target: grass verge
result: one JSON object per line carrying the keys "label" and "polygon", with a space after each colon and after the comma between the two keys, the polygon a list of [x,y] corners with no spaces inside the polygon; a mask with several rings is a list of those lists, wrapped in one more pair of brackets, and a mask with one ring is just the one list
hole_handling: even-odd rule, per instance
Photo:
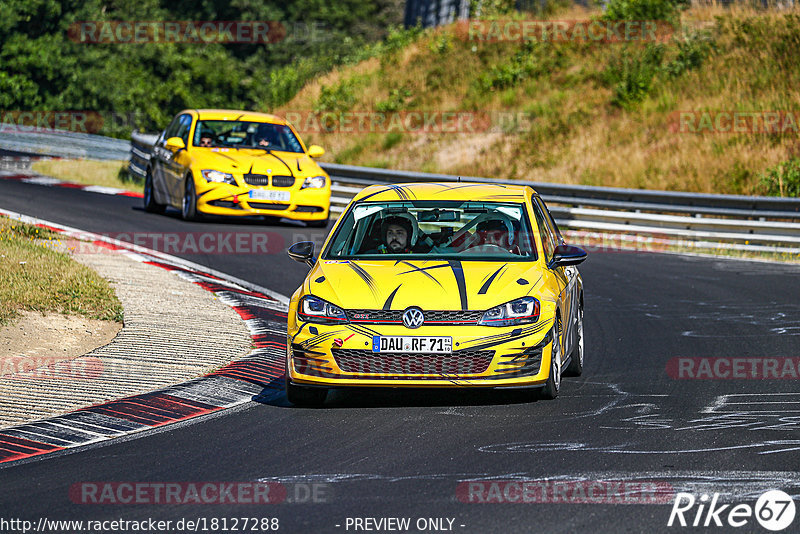
{"label": "grass verge", "polygon": [[130,177],[127,171],[128,162],[119,160],[58,159],[37,161],[32,164],[32,170],[37,173],[75,183],[119,188],[141,193],[143,192],[143,185]]}
{"label": "grass verge", "polygon": [[109,283],[89,268],[76,262],[66,254],[54,250],[60,238],[56,233],[0,216],[0,325],[6,325],[17,316],[20,310],[60,313],[83,316],[87,318],[122,322],[123,308]]}

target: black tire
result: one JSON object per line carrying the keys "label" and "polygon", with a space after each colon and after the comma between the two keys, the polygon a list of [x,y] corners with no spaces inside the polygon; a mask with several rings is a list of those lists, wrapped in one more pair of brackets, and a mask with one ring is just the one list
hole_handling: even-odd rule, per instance
{"label": "black tire", "polygon": [[166,209],[166,205],[157,203],[155,199],[155,195],[151,170],[149,168],[146,173],[144,188],[144,205],[145,211],[152,213],[164,213]]}
{"label": "black tire", "polygon": [[185,182],[184,195],[182,201],[182,208],[181,210],[182,218],[187,221],[194,221],[198,220],[197,205],[197,199],[195,190],[194,181],[191,175],[186,177]]}
{"label": "black tire", "polygon": [[290,382],[287,373],[286,382],[286,392],[288,401],[295,406],[306,407],[317,407],[322,405],[325,401],[327,396],[328,390],[323,388],[312,388],[295,385]]}
{"label": "black tire", "polygon": [[561,377],[561,330],[559,327],[559,319],[556,317],[554,326],[552,331],[553,339],[552,345],[554,353],[551,357],[550,367],[550,371],[547,382],[543,388],[539,390],[539,398],[547,400],[551,400],[556,399],[560,391]]}
{"label": "black tire", "polygon": [[584,344],[583,321],[583,310],[582,306],[579,306],[576,319],[575,320],[575,334],[576,338],[569,365],[567,367],[564,372],[565,376],[579,376],[582,374],[584,361]]}

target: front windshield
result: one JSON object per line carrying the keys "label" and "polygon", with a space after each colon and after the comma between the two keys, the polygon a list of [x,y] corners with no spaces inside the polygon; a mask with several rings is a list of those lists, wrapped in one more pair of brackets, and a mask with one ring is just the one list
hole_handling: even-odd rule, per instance
{"label": "front windshield", "polygon": [[472,260],[535,261],[538,256],[524,204],[471,201],[406,201],[402,202],[362,202],[350,209],[338,228],[329,246],[323,254],[324,259],[451,259]]}
{"label": "front windshield", "polygon": [[219,120],[203,120],[198,122],[195,130],[193,142],[194,146],[202,147],[223,148],[231,147],[242,148],[255,148],[297,153],[302,153],[303,149],[300,142],[289,127],[285,125],[259,122]]}

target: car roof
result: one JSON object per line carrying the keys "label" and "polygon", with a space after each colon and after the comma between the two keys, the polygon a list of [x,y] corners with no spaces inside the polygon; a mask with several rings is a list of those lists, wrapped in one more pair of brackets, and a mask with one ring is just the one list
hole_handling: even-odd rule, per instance
{"label": "car roof", "polygon": [[265,113],[237,110],[215,109],[189,109],[181,113],[193,112],[197,114],[199,120],[238,120],[258,122],[268,122],[278,124],[286,124],[285,120],[277,116]]}
{"label": "car roof", "polygon": [[480,183],[472,182],[422,182],[420,183],[382,184],[369,186],[356,195],[354,201],[365,200],[378,202],[383,201],[414,200],[486,201],[503,202],[501,201],[520,202],[525,200],[528,193],[536,194],[530,186]]}

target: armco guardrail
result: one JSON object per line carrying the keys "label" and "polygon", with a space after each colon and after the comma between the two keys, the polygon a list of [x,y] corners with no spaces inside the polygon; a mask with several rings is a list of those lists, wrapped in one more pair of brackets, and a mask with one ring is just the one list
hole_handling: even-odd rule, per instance
{"label": "armco guardrail", "polygon": [[34,155],[53,157],[94,159],[105,160],[127,160],[130,149],[130,143],[125,140],[96,135],[59,130],[36,130],[3,123],[0,127],[0,147],[10,151]]}
{"label": "armco guardrail", "polygon": [[[460,181],[487,183],[530,185],[546,199],[552,202],[590,205],[607,208],[648,209],[654,206],[659,210],[721,215],[764,217],[777,217],[800,219],[800,199],[794,198],[705,194],[573,185],[538,182],[514,181],[465,176],[461,176]],[[382,182],[395,183],[401,182],[438,181],[453,182],[460,180],[458,176],[360,167],[323,163],[323,168],[331,175],[341,179],[355,179],[355,183],[369,184]]]}
{"label": "armco guardrail", "polygon": [[[800,250],[800,199],[794,198],[702,194],[515,181],[392,170],[321,163],[332,179],[331,212],[338,214],[362,188],[373,184],[415,182],[472,182],[525,185],[533,186],[543,197],[560,226],[565,229],[596,233],[645,235],[671,242],[702,244],[705,249],[715,245],[731,249],[768,251],[798,254]],[[156,136],[134,133],[132,137],[130,171],[143,177]]]}

